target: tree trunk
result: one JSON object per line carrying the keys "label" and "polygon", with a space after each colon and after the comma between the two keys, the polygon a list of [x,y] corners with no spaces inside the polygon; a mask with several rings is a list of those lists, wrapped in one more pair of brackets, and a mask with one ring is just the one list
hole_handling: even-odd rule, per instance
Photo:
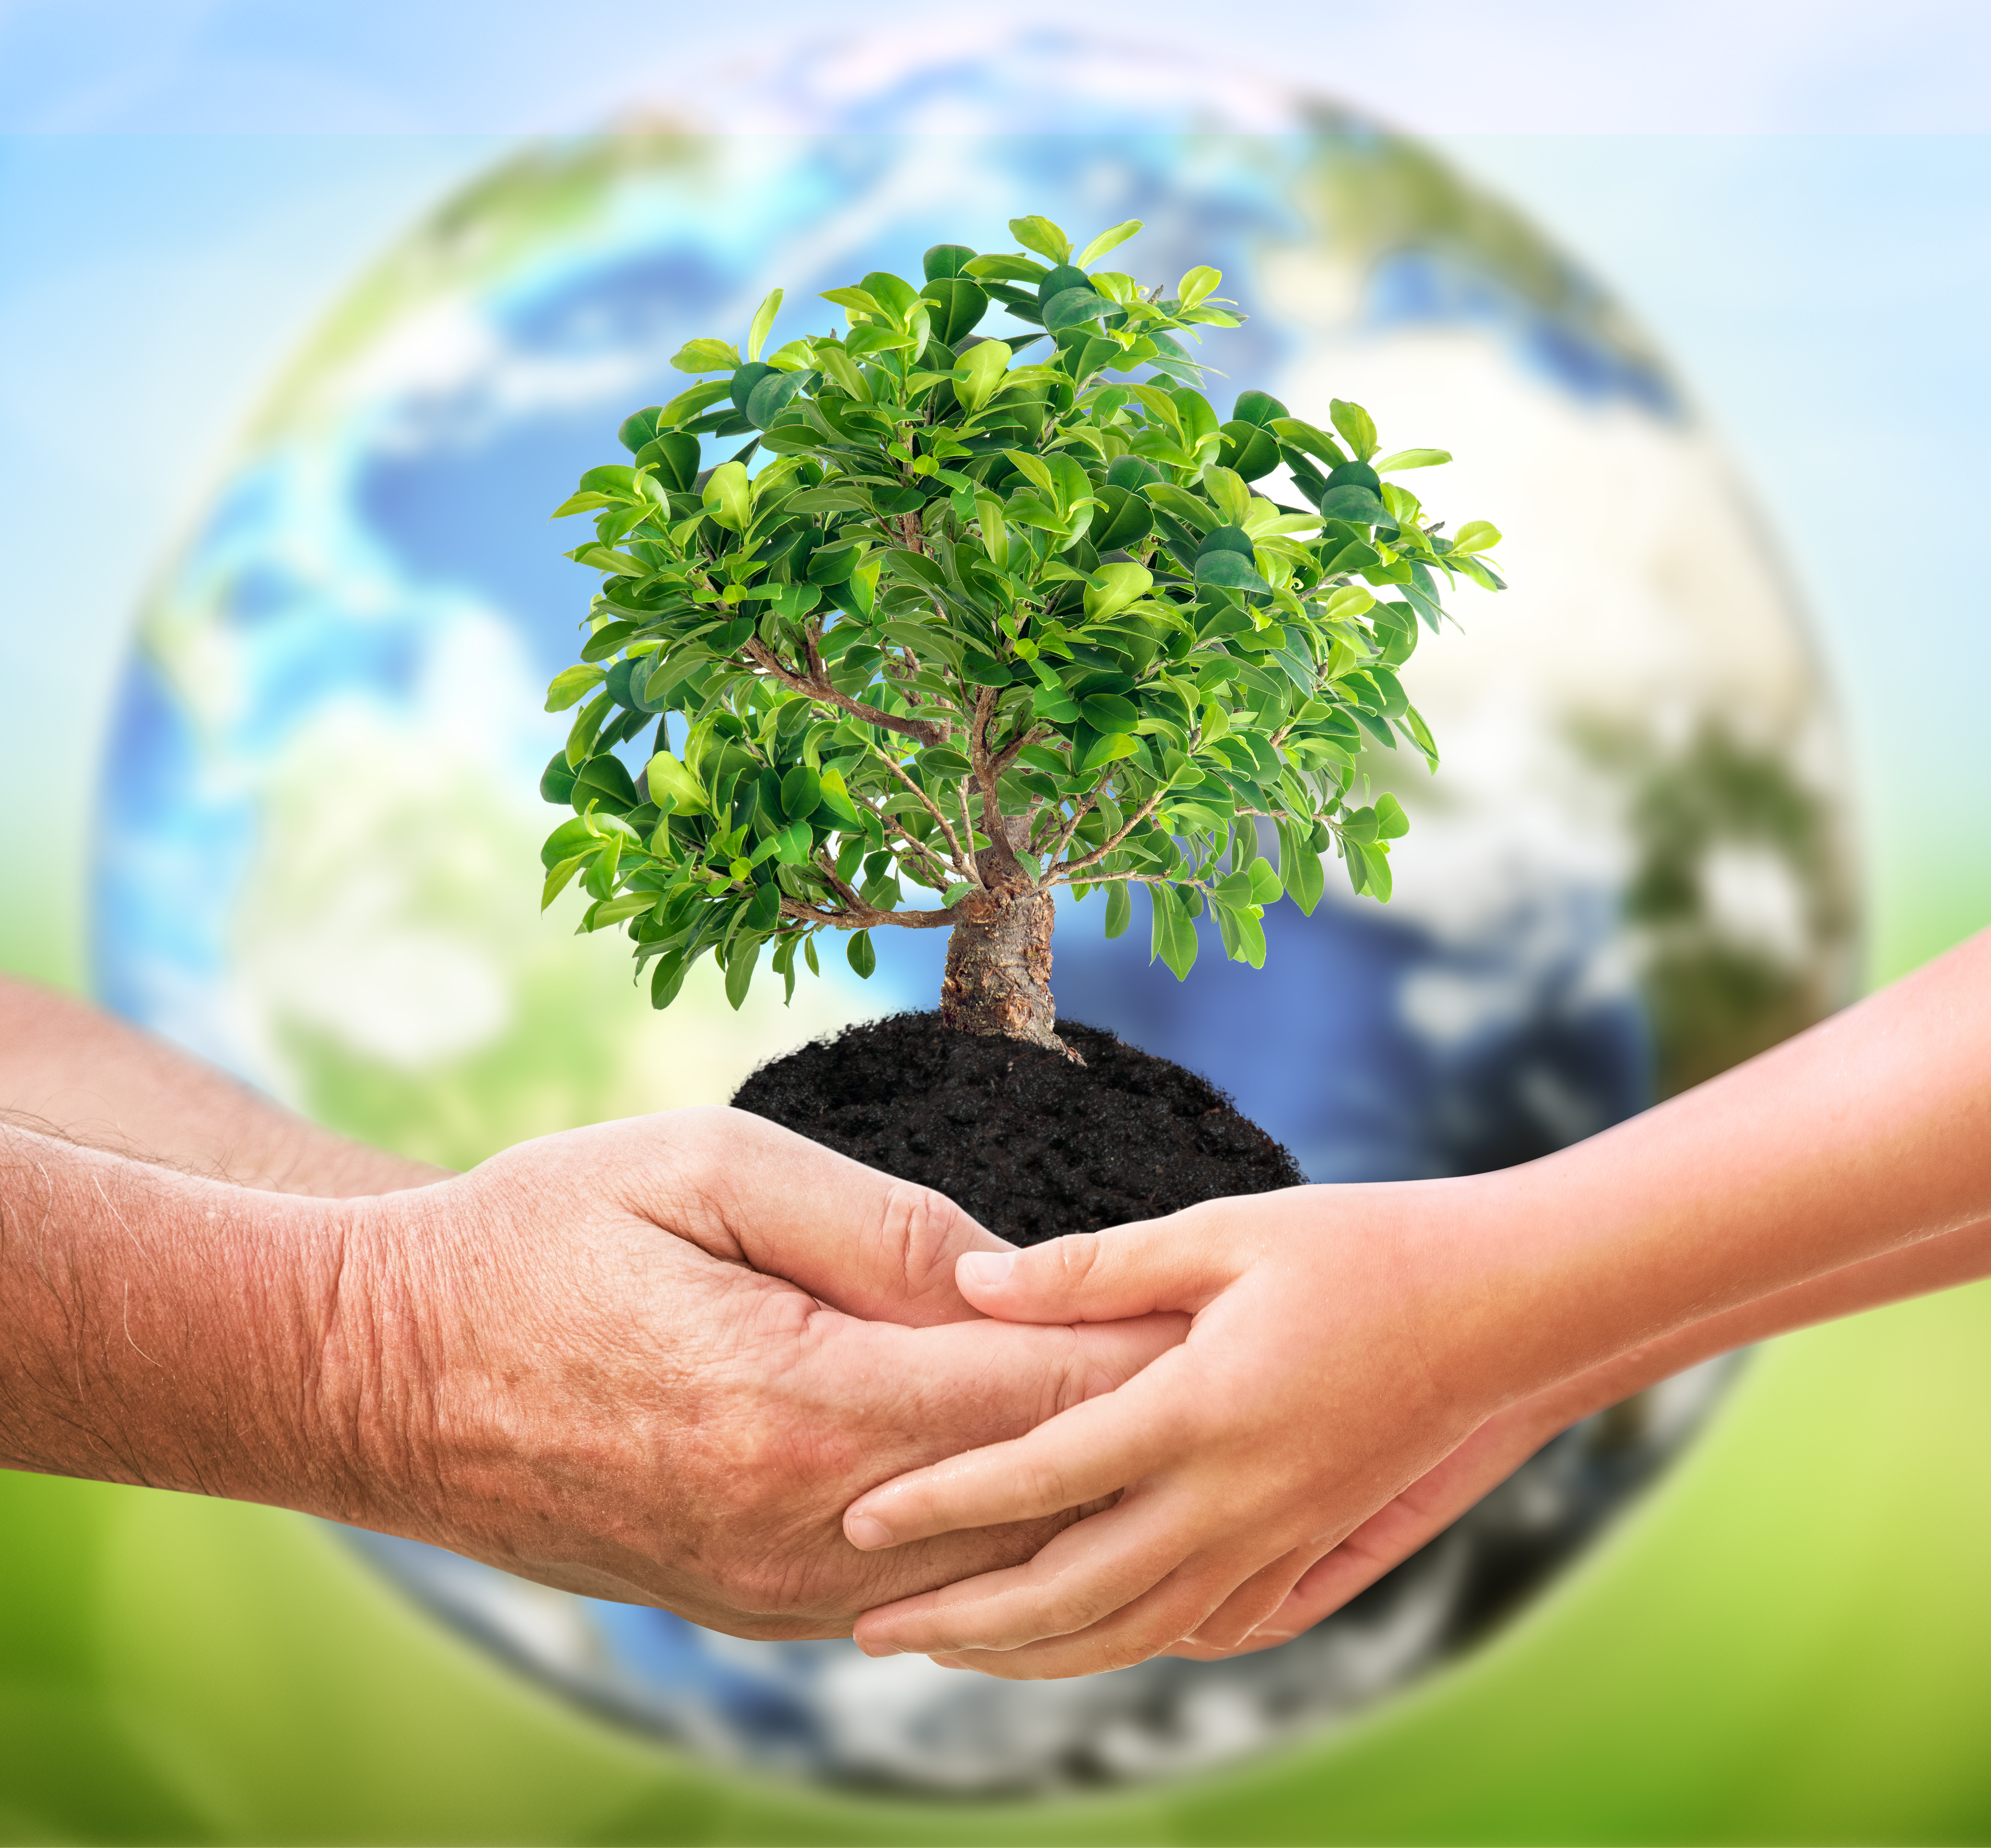
{"label": "tree trunk", "polygon": [[1055,1004],[1049,984],[1055,905],[1050,894],[1003,897],[986,890],[972,892],[961,902],[963,915],[951,929],[941,990],[941,1016],[944,1025],[982,1035],[1005,1035],[1058,1050],[1077,1062],[1077,1056],[1057,1037]]}

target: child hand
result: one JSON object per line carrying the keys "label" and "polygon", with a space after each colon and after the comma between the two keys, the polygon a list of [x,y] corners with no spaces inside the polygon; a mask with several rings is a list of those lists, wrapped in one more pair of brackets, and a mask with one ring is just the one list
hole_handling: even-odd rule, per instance
{"label": "child hand", "polygon": [[1449,1181],[1396,1186],[1309,1188],[1211,1202],[1162,1220],[1054,1241],[1019,1253],[965,1255],[958,1269],[961,1291],[975,1308],[1001,1319],[1045,1323],[1113,1320],[1176,1308],[1193,1316],[1188,1338],[1117,1390],[1062,1413],[1027,1434],[901,1477],[863,1495],[846,1512],[846,1536],[866,1550],[1050,1513],[1117,1495],[1115,1504],[1067,1529],[1027,1563],[867,1612],[855,1633],[869,1653],[920,1652],[1006,1678],[1084,1674],[1138,1662],[1194,1635],[1203,1651],[1234,1648],[1279,1610],[1310,1567],[1455,1449],[1506,1398],[1492,1368],[1442,1349],[1457,1322],[1446,1308],[1459,1283],[1432,1260],[1428,1227],[1447,1222]]}

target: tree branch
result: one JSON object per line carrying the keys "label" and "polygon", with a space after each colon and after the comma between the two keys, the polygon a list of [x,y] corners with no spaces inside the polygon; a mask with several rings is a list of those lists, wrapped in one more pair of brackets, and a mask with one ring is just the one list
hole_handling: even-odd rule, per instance
{"label": "tree branch", "polygon": [[1119,846],[1135,827],[1153,813],[1171,786],[1166,783],[1160,786],[1137,813],[1125,822],[1119,831],[1091,852],[1057,870],[1059,878],[1047,880],[1047,883],[1069,882],[1072,875],[1094,865]]}
{"label": "tree branch", "polygon": [[921,841],[900,823],[896,817],[880,815],[881,822],[924,859],[944,878],[951,871],[960,871],[958,866],[951,866],[925,843]]}
{"label": "tree branch", "polygon": [[909,737],[928,747],[944,743],[955,728],[943,722],[897,716],[849,697],[825,682],[813,681],[786,667],[758,638],[749,639],[742,652],[765,673],[787,687],[820,702],[831,704],[866,723]]}
{"label": "tree branch", "polygon": [[[924,806],[946,837],[955,866],[974,883],[981,883],[978,870],[975,869],[972,854],[964,858],[963,848],[946,817],[920,786],[890,755],[873,745],[870,748]],[[882,817],[889,822],[891,817]]]}
{"label": "tree branch", "polygon": [[1013,765],[1023,748],[1051,735],[1050,728],[1033,725],[1027,727],[992,759],[993,769],[999,778]]}
{"label": "tree branch", "polygon": [[950,929],[959,919],[958,906],[931,911],[880,912],[860,904],[855,912],[832,912],[784,895],[781,904],[781,914],[801,920],[846,930],[875,928],[883,926],[912,929]]}
{"label": "tree branch", "polygon": [[[986,734],[999,698],[999,689],[983,687],[978,689],[969,732],[972,772],[982,793],[985,829],[991,844],[986,851],[996,878],[993,883],[1005,889],[1013,889],[1027,878],[1009,838],[1006,821],[1002,813],[997,784]],[[961,800],[965,817],[967,794],[965,783],[961,787]]]}

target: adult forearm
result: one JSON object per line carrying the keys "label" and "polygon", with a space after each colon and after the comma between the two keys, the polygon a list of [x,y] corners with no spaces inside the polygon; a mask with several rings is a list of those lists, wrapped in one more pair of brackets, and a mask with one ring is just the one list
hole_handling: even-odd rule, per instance
{"label": "adult forearm", "polygon": [[[1676,1335],[1687,1348],[1711,1335],[1713,1319],[1734,1314],[1737,1331],[1751,1326],[1748,1306],[1816,1281],[1819,1306],[1863,1287],[1854,1268],[1991,1220],[1991,936],[1986,936],[1737,1070],[1560,1154],[1503,1174],[1452,1184],[1458,1216],[1449,1229],[1428,1216],[1411,1231],[1451,1331],[1438,1366],[1455,1352],[1471,1368],[1495,1357],[1511,1392],[1533,1393]],[[1900,1275],[1915,1274],[1915,1260],[1901,1256]]]}
{"label": "adult forearm", "polygon": [[0,1118],[113,1152],[260,1189],[331,1198],[349,1197],[423,1185],[447,1171],[336,1136],[299,1118],[215,1067],[71,997],[0,975]]}
{"label": "adult forearm", "polygon": [[0,1464],[15,1468],[333,1511],[345,1502],[344,1378],[328,1379],[321,1363],[340,1288],[349,1209],[208,1181],[16,1129],[0,1127]]}

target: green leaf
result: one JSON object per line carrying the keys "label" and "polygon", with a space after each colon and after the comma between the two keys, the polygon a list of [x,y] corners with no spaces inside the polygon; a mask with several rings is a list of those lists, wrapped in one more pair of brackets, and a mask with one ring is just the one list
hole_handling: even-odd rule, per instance
{"label": "green leaf", "polygon": [[1095,319],[1111,311],[1113,304],[1089,287],[1066,288],[1052,297],[1044,305],[1043,322],[1047,330],[1054,332]]}
{"label": "green leaf", "polygon": [[760,957],[761,940],[743,935],[735,939],[728,953],[725,979],[725,997],[733,1009],[737,1011],[744,1004]]}
{"label": "green leaf", "polygon": [[709,797],[700,780],[671,753],[660,751],[651,758],[645,775],[651,800],[660,806],[666,796],[674,800],[680,813],[703,812],[709,807]]}
{"label": "green leaf", "polygon": [[1288,417],[1287,407],[1280,401],[1261,390],[1248,390],[1240,394],[1234,406],[1233,419],[1256,428],[1270,429],[1275,420]]}
{"label": "green leaf", "polygon": [[1451,452],[1441,449],[1424,448],[1407,449],[1397,452],[1375,462],[1373,465],[1380,473],[1443,465],[1453,460]]}
{"label": "green leaf", "polygon": [[1383,840],[1399,838],[1408,833],[1410,823],[1398,800],[1393,793],[1385,792],[1375,803],[1377,834]]}
{"label": "green leaf", "polygon": [[1213,464],[1203,470],[1203,486],[1230,525],[1241,528],[1250,511],[1251,496],[1244,481],[1231,469]]}
{"label": "green leaf", "polygon": [[1195,565],[1195,581],[1200,585],[1209,585],[1268,595],[1271,588],[1256,571],[1252,558],[1227,549],[1214,549],[1200,553]]}
{"label": "green leaf", "polygon": [[1132,701],[1118,694],[1096,694],[1084,697],[1079,702],[1084,719],[1096,731],[1103,734],[1121,734],[1134,732],[1140,718],[1139,711]]}
{"label": "green leaf", "polygon": [[1388,523],[1389,517],[1379,497],[1371,489],[1356,483],[1347,482],[1330,487],[1319,503],[1323,518],[1343,520],[1355,524],[1370,527]]}
{"label": "green leaf", "polygon": [[1083,612],[1087,620],[1102,620],[1120,612],[1147,594],[1154,584],[1152,574],[1141,565],[1129,562],[1102,564],[1087,581],[1083,599]]}
{"label": "green leaf", "polygon": [[1387,845],[1380,842],[1358,844],[1350,848],[1350,856],[1360,855],[1365,874],[1363,889],[1380,902],[1387,903],[1392,895],[1393,881]]}
{"label": "green leaf", "polygon": [[973,278],[992,281],[1005,280],[1034,286],[1048,273],[1045,267],[1017,254],[989,254],[973,257],[964,267],[962,273]]}
{"label": "green leaf", "polygon": [[834,765],[826,765],[819,773],[819,813],[827,813],[841,825],[855,826],[859,820],[842,771]]}
{"label": "green leaf", "polygon": [[1490,523],[1482,520],[1472,520],[1464,525],[1452,544],[1454,552],[1472,553],[1486,550],[1499,544],[1503,537],[1499,530]]}
{"label": "green leaf", "polygon": [[875,970],[876,960],[869,929],[853,933],[847,946],[846,955],[849,967],[862,979],[868,980]]}
{"label": "green leaf", "polygon": [[821,587],[846,582],[864,554],[862,546],[853,544],[819,548],[810,554],[806,574],[808,582]]}
{"label": "green leaf", "polygon": [[775,421],[779,414],[802,388],[808,375],[792,373],[771,372],[757,380],[748,394],[743,411],[750,425],[764,431]]}
{"label": "green leaf", "polygon": [[1093,770],[1134,754],[1136,743],[1130,732],[1100,732],[1082,721],[1073,729],[1072,765],[1074,772]]}
{"label": "green leaf", "polygon": [[889,313],[885,306],[867,291],[858,286],[846,286],[822,292],[820,298],[865,315],[884,315]]}
{"label": "green leaf", "polygon": [[1440,760],[1435,740],[1426,723],[1414,706],[1407,706],[1403,718],[1399,722],[1427,759],[1428,769],[1435,775]]}
{"label": "green leaf", "polygon": [[1177,297],[1179,305],[1185,309],[1193,307],[1211,295],[1221,283],[1222,272],[1207,265],[1199,265],[1186,271],[1178,283]]}
{"label": "green leaf", "polygon": [[730,382],[724,380],[710,380],[689,387],[659,410],[655,432],[659,435],[689,422],[711,405],[730,397]]}
{"label": "green leaf", "polygon": [[1127,883],[1123,879],[1105,881],[1106,907],[1104,935],[1109,939],[1115,939],[1125,933],[1131,924],[1132,905]]}
{"label": "green leaf", "polygon": [[964,276],[928,281],[923,297],[934,305],[931,332],[934,339],[951,349],[972,332],[985,315],[990,300],[985,290]]}
{"label": "green leaf", "polygon": [[1223,440],[1220,456],[1223,465],[1246,482],[1261,479],[1278,467],[1281,459],[1281,448],[1276,438],[1268,430],[1234,419],[1220,427]]}
{"label": "green leaf", "polygon": [[1154,527],[1152,506],[1142,495],[1127,486],[1109,482],[1095,491],[1102,504],[1087,537],[1102,553],[1131,548],[1148,536]]}
{"label": "green leaf", "polygon": [[1074,724],[1082,717],[1078,706],[1061,686],[1055,689],[1040,685],[1034,691],[1032,704],[1032,717],[1055,724]]}
{"label": "green leaf", "polygon": [[636,456],[638,465],[652,465],[659,482],[672,492],[686,493],[692,491],[702,459],[699,439],[682,431],[667,430],[643,446]]}
{"label": "green leaf", "polygon": [[592,856],[583,854],[562,861],[550,869],[543,885],[541,911],[545,910]]}
{"label": "green leaf", "polygon": [[976,254],[970,247],[954,244],[944,244],[929,247],[923,257],[923,275],[929,281],[961,277],[966,273],[966,265],[975,260]]}
{"label": "green leaf", "polygon": [[791,820],[805,819],[814,813],[821,802],[823,784],[819,773],[805,765],[797,765],[783,776],[781,785],[781,802],[783,815]]}
{"label": "green leaf", "polygon": [[1179,980],[1186,979],[1196,959],[1199,945],[1195,925],[1174,887],[1155,883],[1148,886],[1152,908],[1150,963],[1159,956]]}
{"label": "green leaf", "polygon": [[744,533],[751,521],[752,505],[750,482],[744,464],[734,460],[714,468],[703,492],[702,502],[708,514],[722,527],[737,533]]}
{"label": "green leaf", "polygon": [[1102,232],[1084,247],[1077,258],[1077,265],[1084,268],[1138,233],[1143,227],[1143,221],[1129,218]]}
{"label": "green leaf", "polygon": [[1011,347],[1002,341],[992,339],[980,342],[962,356],[955,370],[956,394],[971,414],[978,411],[999,389],[1013,357]]}
{"label": "green leaf", "polygon": [[1207,534],[1218,521],[1214,508],[1175,484],[1159,482],[1144,485],[1139,492],[1156,507],[1189,527],[1195,534]]}
{"label": "green leaf", "polygon": [[577,703],[587,690],[605,678],[605,670],[597,665],[585,664],[568,667],[554,677],[548,689],[544,710],[550,713],[566,710]]}
{"label": "green leaf", "polygon": [[784,292],[778,288],[771,292],[757,309],[750,324],[748,339],[747,357],[750,361],[759,361],[763,346],[782,303]]}
{"label": "green leaf", "polygon": [[620,759],[606,752],[590,757],[578,769],[575,785],[575,794],[584,802],[591,798],[603,807],[622,813],[638,806],[640,798],[628,770]]}
{"label": "green leaf", "polygon": [[1377,435],[1373,421],[1362,406],[1336,398],[1330,401],[1330,416],[1336,429],[1363,462],[1369,462],[1377,448]]}
{"label": "green leaf", "polygon": [[566,749],[567,762],[570,768],[577,770],[589,754],[613,704],[611,696],[605,691],[597,694],[580,712],[570,731]]}
{"label": "green leaf", "polygon": [[1060,227],[1040,215],[1009,220],[1008,226],[1013,235],[1025,247],[1050,258],[1053,264],[1060,264],[1068,262],[1073,249],[1070,238]]}
{"label": "green leaf", "polygon": [[1303,420],[1283,417],[1274,418],[1269,426],[1282,442],[1338,466],[1348,459],[1337,443],[1315,425]]}
{"label": "green leaf", "polygon": [[741,363],[736,349],[730,344],[708,338],[688,341],[670,362],[676,370],[693,373],[737,370]]}
{"label": "green leaf", "polygon": [[681,990],[691,960],[681,951],[667,952],[659,959],[652,974],[651,997],[653,1008],[661,1010],[669,1007]]}
{"label": "green leaf", "polygon": [[1283,818],[1277,823],[1280,846],[1280,875],[1284,888],[1304,915],[1311,916],[1324,892],[1324,870],[1319,853],[1312,845],[1309,830],[1297,820]]}
{"label": "green leaf", "polygon": [[[662,406],[651,406],[630,414],[618,428],[618,436],[623,446],[634,454],[655,438],[659,426]],[[722,387],[718,395],[724,395]],[[709,387],[693,387],[697,390]]]}

